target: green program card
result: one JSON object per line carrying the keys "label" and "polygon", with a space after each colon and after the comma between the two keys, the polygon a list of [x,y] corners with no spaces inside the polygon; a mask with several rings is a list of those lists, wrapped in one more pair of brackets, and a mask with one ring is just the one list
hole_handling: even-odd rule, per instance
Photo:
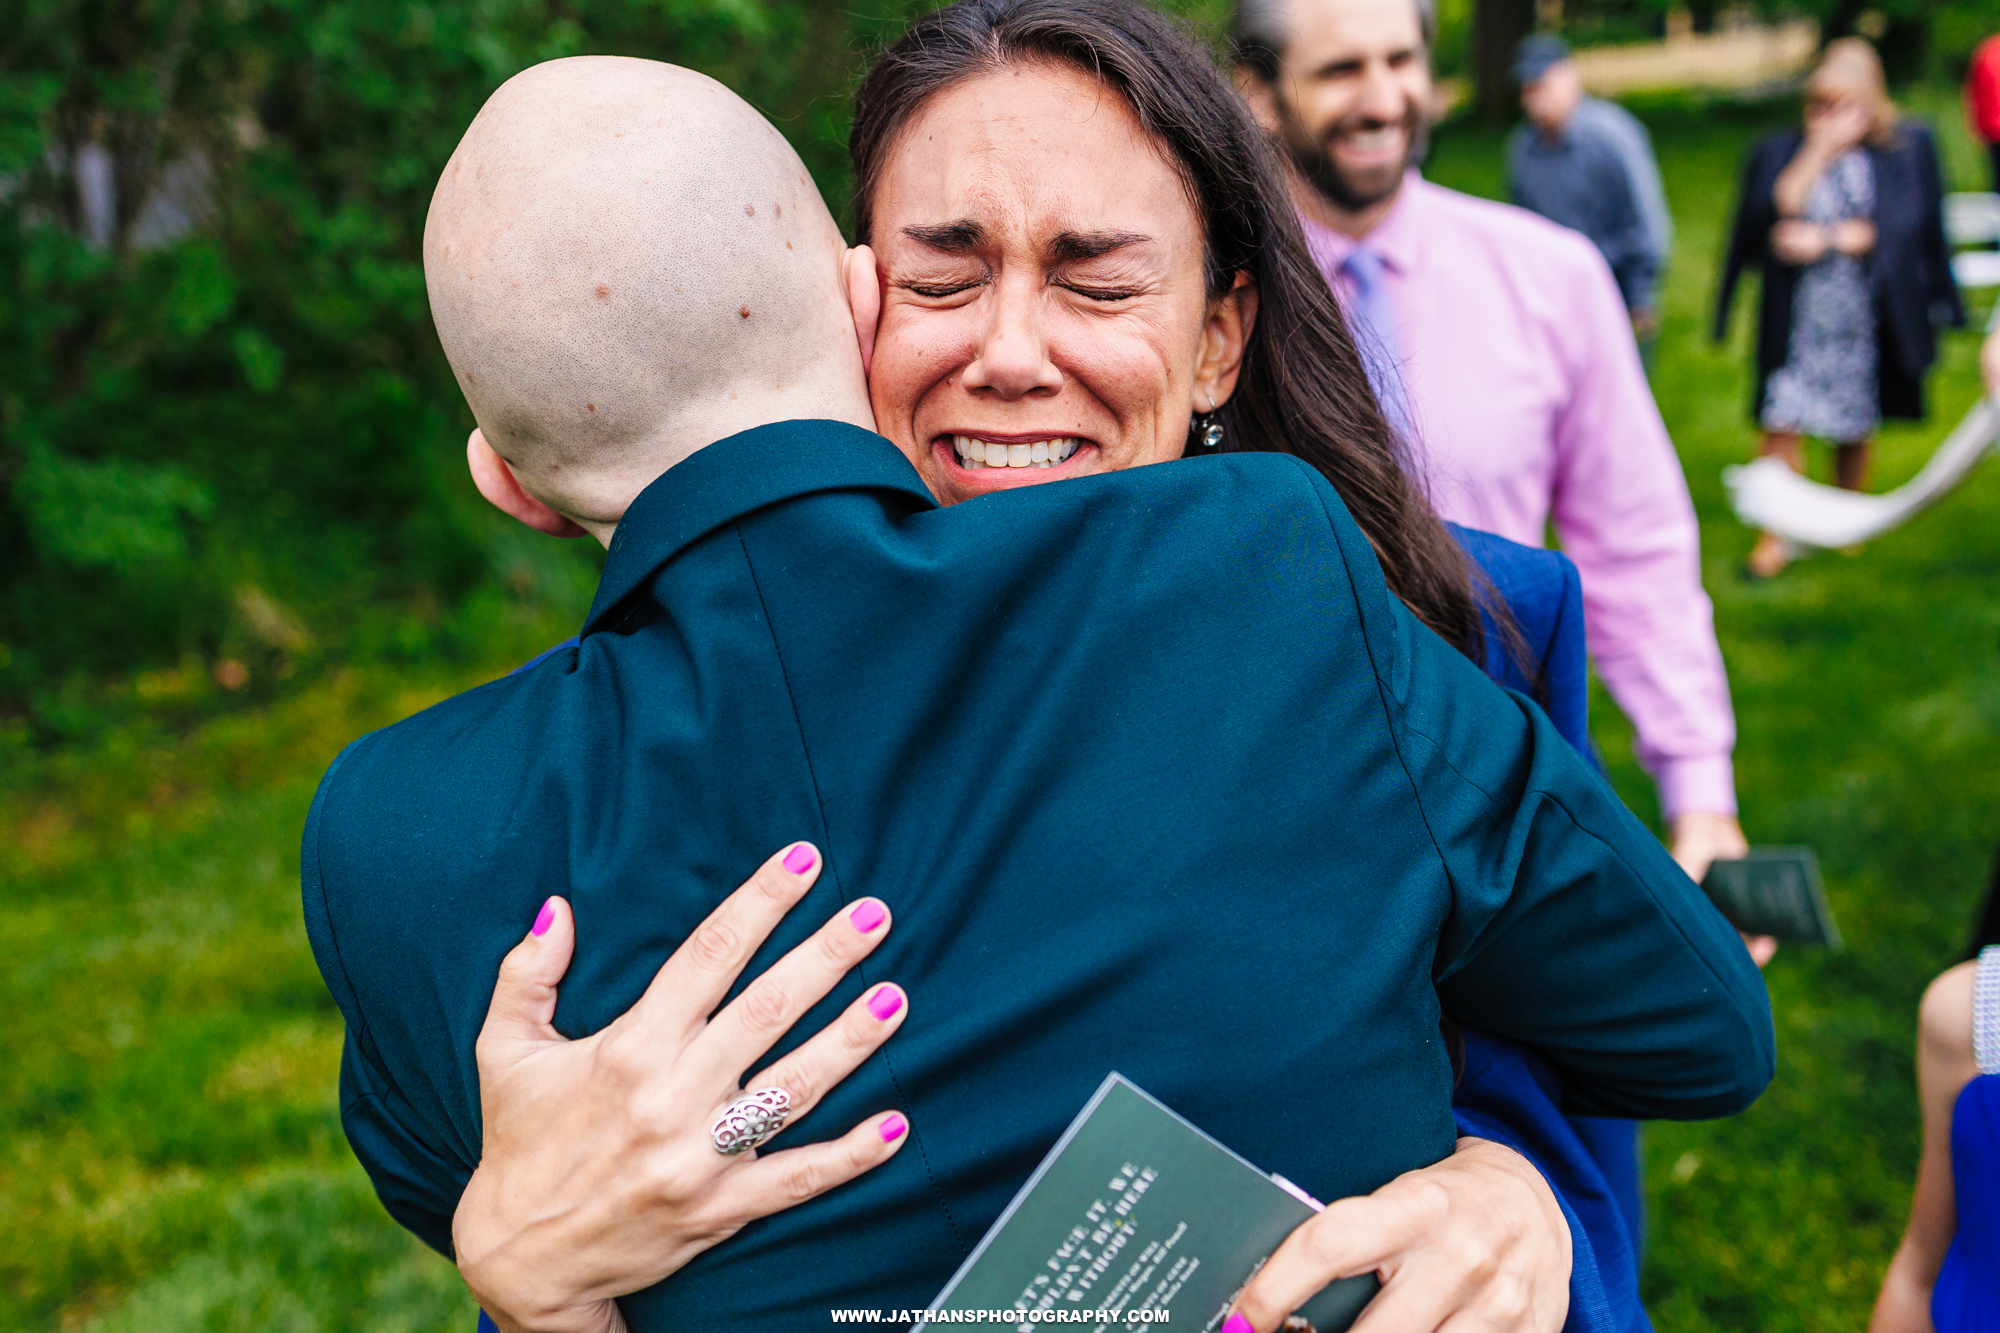
{"label": "green program card", "polygon": [[[1092,1328],[1101,1333],[1142,1333],[1158,1326],[1213,1333],[1236,1293],[1292,1230],[1319,1210],[1303,1192],[1256,1168],[1115,1072],[1106,1080],[931,1306],[931,1312],[1018,1311],[1018,1329]],[[1344,1331],[1380,1286],[1373,1273],[1329,1285],[1301,1311],[1320,1333]],[[918,1323],[919,1328],[958,1321],[947,1315]],[[1107,1312],[1089,1322],[1073,1322],[1090,1311]]]}
{"label": "green program card", "polygon": [[1772,936],[1783,941],[1841,949],[1842,941],[1823,892],[1815,854],[1811,848],[1799,846],[1754,847],[1743,859],[1714,861],[1701,886],[1728,921],[1746,934]]}

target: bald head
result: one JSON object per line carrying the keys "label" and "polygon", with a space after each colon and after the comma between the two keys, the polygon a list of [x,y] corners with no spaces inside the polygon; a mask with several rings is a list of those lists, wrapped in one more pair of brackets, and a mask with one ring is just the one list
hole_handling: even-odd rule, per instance
{"label": "bald head", "polygon": [[765,422],[811,415],[870,422],[859,352],[841,281],[842,240],[801,162],[781,135],[733,92],[700,74],[655,62],[609,56],[552,61],[518,74],[487,101],[448,164],[432,201],[423,244],[427,285],[440,339],[483,433],[530,495],[587,526],[614,523],[638,491],[701,445]]}

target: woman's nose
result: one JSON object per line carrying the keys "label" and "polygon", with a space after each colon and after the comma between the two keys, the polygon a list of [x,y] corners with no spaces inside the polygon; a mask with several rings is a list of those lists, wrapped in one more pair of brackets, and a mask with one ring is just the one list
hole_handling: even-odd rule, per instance
{"label": "woman's nose", "polygon": [[1064,377],[1048,356],[1048,342],[1041,318],[1039,293],[1002,282],[992,293],[992,315],[975,350],[975,356],[960,378],[967,390],[987,390],[1006,401],[1036,393],[1053,394],[1062,388]]}

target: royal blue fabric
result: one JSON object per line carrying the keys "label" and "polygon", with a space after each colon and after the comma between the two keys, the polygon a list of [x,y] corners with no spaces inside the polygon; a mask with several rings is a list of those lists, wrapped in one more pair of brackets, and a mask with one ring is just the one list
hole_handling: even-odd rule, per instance
{"label": "royal blue fabric", "polygon": [[1958,1229],[1938,1276],[1931,1305],[1935,1333],[2000,1333],[2000,1076],[1983,1075],[1966,1084],[1955,1103],[1952,1127],[1952,1155]]}
{"label": "royal blue fabric", "polygon": [[1493,534],[1453,524],[1447,525],[1460,546],[1482,569],[1514,619],[1527,649],[1528,662],[1511,655],[1490,612],[1482,606],[1481,616],[1486,631],[1483,666],[1489,677],[1540,702],[1559,733],[1580,753],[1596,762],[1587,722],[1588,692],[1585,620],[1580,577],[1574,564],[1560,552],[1522,545]]}
{"label": "royal blue fabric", "polygon": [[1546,1061],[1521,1046],[1464,1029],[1465,1065],[1453,1097],[1454,1112],[1462,1133],[1504,1143],[1531,1159],[1549,1182],[1571,1227],[1574,1251],[1570,1307],[1565,1333],[1650,1333],[1651,1325],[1640,1303],[1634,1252],[1616,1199],[1570,1122],[1558,1109],[1561,1081]]}
{"label": "royal blue fabric", "polygon": [[1636,1258],[1644,1254],[1646,1225],[1639,1122],[1627,1119],[1573,1116],[1570,1120],[1586,1150],[1604,1176],[1620,1208]]}
{"label": "royal blue fabric", "polygon": [[[1573,563],[1559,552],[1525,546],[1488,533],[1451,524],[1452,536],[1486,574],[1519,629],[1527,660],[1510,651],[1491,614],[1482,607],[1486,636],[1483,668],[1497,683],[1537,698],[1564,739],[1596,764],[1588,732],[1587,654],[1580,578]],[[1569,1212],[1577,1201],[1568,1196],[1570,1182],[1588,1182],[1588,1190],[1607,1190],[1616,1207],[1614,1217],[1587,1206],[1574,1208],[1571,1225],[1577,1254],[1572,1285],[1572,1319],[1594,1317],[1590,1290],[1604,1291],[1609,1327],[1620,1332],[1650,1327],[1638,1299],[1638,1257],[1643,1247],[1644,1203],[1636,1121],[1576,1115],[1567,1119],[1570,1135],[1542,1136],[1543,1170]],[[1476,1094],[1490,1116],[1503,1125],[1536,1126],[1558,1113],[1560,1088],[1526,1076],[1500,1078],[1496,1072]],[[1520,1070],[1526,1054],[1500,1039],[1467,1032],[1489,1052],[1511,1052],[1512,1061],[1488,1060],[1494,1070]],[[1465,1126],[1463,1084],[1453,1102]]]}
{"label": "royal blue fabric", "polygon": [[624,515],[579,645],[351,745],[327,775],[308,820],[301,868],[308,937],[346,1023],[342,1122],[392,1214],[440,1250],[481,1144],[475,1042],[499,962],[552,891],[574,904],[580,937],[553,1022],[572,1037],[599,1029],[633,1004],[660,963],[748,870],[792,836],[819,844],[827,871],[745,970],[755,976],[861,893],[881,893],[897,911],[896,931],[780,1044],[788,1050],[883,977],[909,992],[911,1020],[798,1127],[807,1143],[890,1106],[909,1114],[909,1146],[886,1165],[811,1203],[754,1223],[659,1286],[620,1301],[632,1329],[823,1326],[828,1306],[915,1306],[933,1296],[1105,1074],[1115,1067],[1245,1155],[1325,1198],[1360,1193],[1450,1152],[1455,1133],[1438,1011],[1536,1047],[1561,1073],[1566,1104],[1617,1115],[1731,1115],[1761,1092],[1775,1061],[1767,997],[1733,932],[1540,711],[1495,686],[1390,596],[1368,544],[1325,479],[1295,458],[1236,453],[1009,491],[941,510],[887,440],[824,421],[766,427],[707,447],[651,485]]}
{"label": "royal blue fabric", "polygon": [[[1497,683],[1537,698],[1562,736],[1602,771],[1588,732],[1587,648],[1580,577],[1573,563],[1557,551],[1523,546],[1495,535],[1449,524],[1461,547],[1484,570],[1517,624],[1529,658],[1524,664],[1510,653],[1490,614],[1481,609],[1487,632],[1483,668]],[[1645,1217],[1637,1122],[1622,1119],[1576,1116],[1572,1124],[1610,1186],[1622,1212],[1635,1255],[1644,1252]]]}

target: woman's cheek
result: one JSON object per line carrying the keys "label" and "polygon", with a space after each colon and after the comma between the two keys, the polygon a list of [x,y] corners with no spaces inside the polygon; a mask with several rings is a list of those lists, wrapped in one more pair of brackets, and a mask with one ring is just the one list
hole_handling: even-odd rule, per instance
{"label": "woman's cheek", "polygon": [[1163,398],[1176,388],[1172,364],[1150,340],[1128,337],[1112,339],[1100,338],[1087,345],[1080,345],[1066,370],[1118,418],[1131,426],[1161,409]]}
{"label": "woman's cheek", "polygon": [[870,386],[871,401],[881,428],[901,442],[922,391],[922,382],[926,377],[925,359],[920,346],[913,346],[905,328],[885,331],[885,336],[878,340],[871,369]]}

